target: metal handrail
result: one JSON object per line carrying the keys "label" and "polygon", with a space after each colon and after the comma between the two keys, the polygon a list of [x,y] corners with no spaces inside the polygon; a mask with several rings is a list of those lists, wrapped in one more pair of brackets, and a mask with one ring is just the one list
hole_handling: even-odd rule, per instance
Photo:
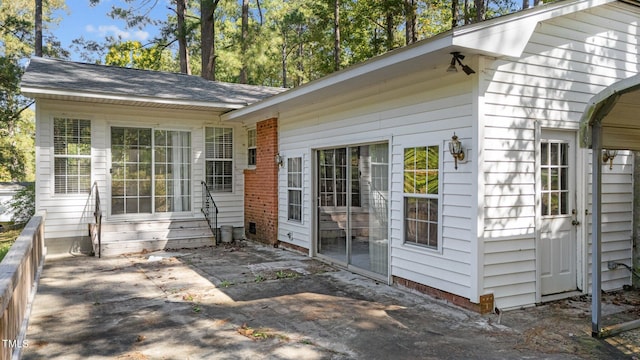
{"label": "metal handrail", "polygon": [[372,203],[374,210],[374,214],[377,219],[381,221],[384,227],[386,227],[388,223],[388,202],[384,192],[376,188],[373,182],[369,182],[371,188],[370,195],[370,199]]}
{"label": "metal handrail", "polygon": [[94,213],[93,213],[95,221],[97,234],[98,244],[98,257],[101,258],[101,229],[102,213],[100,197],[99,190],[97,182],[94,182],[92,187],[91,192],[94,196],[95,202]]}
{"label": "metal handrail", "polygon": [[[201,210],[204,215],[211,230],[213,234],[215,240],[215,244],[218,245],[219,241],[218,240],[219,238],[217,234],[217,223],[219,210],[213,198],[205,181],[201,181],[202,187],[202,206]],[[212,209],[214,210],[212,218]]]}

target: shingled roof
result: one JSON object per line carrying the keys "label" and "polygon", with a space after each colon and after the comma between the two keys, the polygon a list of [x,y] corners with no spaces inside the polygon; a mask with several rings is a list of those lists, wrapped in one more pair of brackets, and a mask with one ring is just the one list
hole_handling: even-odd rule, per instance
{"label": "shingled roof", "polygon": [[279,88],[228,83],[207,80],[200,77],[181,74],[81,63],[47,58],[33,57],[30,62],[22,79],[22,91],[24,95],[35,98],[44,98],[161,107],[186,108],[202,108],[226,111],[243,107],[282,92],[287,89]]}

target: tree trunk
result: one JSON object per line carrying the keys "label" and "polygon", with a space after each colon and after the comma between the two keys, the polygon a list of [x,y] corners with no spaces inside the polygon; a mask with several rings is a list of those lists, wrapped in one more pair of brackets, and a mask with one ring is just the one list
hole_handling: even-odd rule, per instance
{"label": "tree trunk", "polygon": [[286,38],[287,37],[283,36],[283,41],[281,49],[281,55],[282,77],[282,87],[285,88],[287,87],[287,45]]}
{"label": "tree trunk", "polygon": [[483,0],[474,0],[475,5],[476,9],[476,19],[475,19],[477,23],[484,21],[485,15],[485,4]]}
{"label": "tree trunk", "polygon": [[391,9],[387,9],[385,25],[386,39],[386,47],[387,51],[392,50],[394,46],[394,23],[393,21],[394,17]]}
{"label": "tree trunk", "polygon": [[464,0],[463,13],[463,24],[466,25],[470,23],[469,12],[469,0]]}
{"label": "tree trunk", "polygon": [[458,11],[458,0],[452,0],[451,3],[452,23],[452,28],[454,28],[457,26],[458,22],[458,16],[459,18]]}
{"label": "tree trunk", "polygon": [[202,77],[209,80],[215,80],[215,62],[216,58],[215,49],[214,24],[214,14],[219,0],[201,0],[201,51]]}
{"label": "tree trunk", "polygon": [[339,70],[340,68],[341,51],[340,28],[339,21],[340,23],[340,13],[339,8],[340,4],[339,0],[335,0],[334,3],[334,70]]}
{"label": "tree trunk", "polygon": [[415,0],[405,0],[405,9],[406,19],[405,23],[406,37],[406,44],[408,45],[416,42],[417,40],[416,21],[416,17]]}
{"label": "tree trunk", "polygon": [[187,0],[176,0],[177,10],[178,41],[179,45],[179,50],[180,72],[186,74],[191,74],[186,33],[186,23],[185,18],[186,14]]}
{"label": "tree trunk", "polygon": [[249,0],[242,0],[241,28],[241,68],[239,76],[239,83],[243,84],[247,84],[247,56],[246,54],[248,45],[249,29]]}
{"label": "tree trunk", "polygon": [[[297,66],[298,73],[296,79],[295,86],[301,86],[303,81],[304,65],[303,59],[304,49],[304,43],[301,41],[299,41],[297,52],[297,59],[298,57]],[[298,39],[302,38],[304,31],[304,26],[301,24],[299,24],[297,29]]]}
{"label": "tree trunk", "polygon": [[35,0],[35,42],[34,46],[35,50],[35,56],[39,57],[43,57],[43,45],[42,22],[42,0]]}

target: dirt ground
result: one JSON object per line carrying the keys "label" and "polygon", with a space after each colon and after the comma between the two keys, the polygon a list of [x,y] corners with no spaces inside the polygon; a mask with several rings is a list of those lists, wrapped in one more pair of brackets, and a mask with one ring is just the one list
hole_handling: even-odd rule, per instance
{"label": "dirt ground", "polygon": [[[518,310],[508,311],[503,314],[501,323],[518,330],[521,334],[521,341],[515,347],[535,351],[547,351],[572,353],[585,358],[592,357],[591,348],[585,337],[591,334],[591,296],[583,295],[539,305],[534,307]],[[629,289],[602,294],[602,328],[621,324],[640,319],[640,290]],[[620,354],[613,353],[611,358],[619,358],[640,359],[640,329],[635,329],[591,343],[595,347],[608,345],[614,347]]]}

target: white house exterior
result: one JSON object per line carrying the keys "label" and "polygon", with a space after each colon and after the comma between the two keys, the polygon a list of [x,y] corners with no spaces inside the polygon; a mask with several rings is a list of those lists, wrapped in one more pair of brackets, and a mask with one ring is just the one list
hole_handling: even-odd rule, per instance
{"label": "white house exterior", "polygon": [[[295,249],[379,279],[443,297],[455,303],[479,311],[513,308],[590,291],[590,252],[591,172],[590,151],[578,147],[578,128],[589,99],[605,88],[639,73],[640,4],[636,1],[600,0],[571,0],[545,5],[481,23],[465,26],[386,54],[283,93],[277,89],[230,87],[204,98],[196,91],[181,90],[177,100],[141,85],[146,94],[131,93],[126,87],[126,78],[137,79],[148,76],[159,82],[159,76],[150,72],[127,73],[102,67],[98,73],[106,88],[112,76],[120,80],[109,92],[89,93],[82,79],[86,66],[62,62],[66,75],[44,81],[36,75],[49,74],[61,63],[36,59],[45,70],[27,69],[22,91],[37,99],[37,208],[47,210],[47,238],[86,237],[87,193],[55,194],[55,122],[67,119],[89,119],[91,126],[91,183],[96,182],[109,203],[106,221],[120,224],[144,221],[158,222],[179,218],[200,218],[200,182],[219,159],[207,155],[207,139],[225,139],[223,129],[231,129],[233,154],[230,193],[211,193],[220,208],[221,223],[244,228],[246,236]],[[114,213],[120,193],[113,192],[119,178],[114,177],[114,138],[124,128],[183,136],[183,132],[190,134],[189,148],[174,154],[188,154],[189,176],[173,179],[188,182],[191,191],[183,211],[171,212],[155,209],[145,214]],[[624,267],[608,270],[609,260],[632,265],[633,193],[633,153],[622,151],[602,168],[602,288],[609,291],[631,283],[631,275]],[[448,72],[454,51],[464,55],[463,63],[476,72]],[[153,185],[153,207],[170,196],[161,190],[169,181],[154,171],[153,179],[165,180],[165,185]],[[462,144],[464,159],[454,160],[449,149],[454,134]],[[61,89],[55,83],[58,78],[71,78]],[[167,234],[155,234],[149,241],[161,241]],[[153,154],[152,163],[166,166]]]}
{"label": "white house exterior", "polygon": [[14,210],[9,204],[17,193],[29,185],[29,183],[25,182],[0,182],[0,222],[5,223],[11,222],[14,214]]}
{"label": "white house exterior", "polygon": [[[590,151],[577,147],[579,121],[591,96],[610,85],[640,72],[638,47],[640,10],[637,2],[605,1],[563,1],[457,29],[385,55],[244,108],[223,114],[223,121],[248,125],[275,117],[278,121],[278,150],[284,160],[279,175],[278,241],[306,250],[310,254],[389,281],[432,293],[486,312],[488,300],[500,308],[513,308],[589,291],[590,274],[590,182]],[[631,282],[631,274],[625,269],[607,270],[607,261],[632,264],[632,153],[621,151],[603,174],[602,289],[617,289]],[[373,214],[381,210],[370,203],[373,183],[383,186],[376,195],[386,198],[386,231],[361,232],[361,212],[368,212],[371,226],[380,222]],[[474,74],[447,72],[452,52],[461,52]],[[447,146],[455,133],[460,139],[466,155],[457,168]],[[415,185],[419,167],[424,174],[438,174],[436,191]],[[436,149],[437,163],[412,164],[411,154]],[[327,188],[334,199],[342,196],[349,200],[328,210],[325,202]],[[345,233],[336,237],[326,220]],[[389,245],[385,252],[374,250],[380,243]],[[374,161],[372,151],[385,153]],[[343,165],[328,164],[330,156]],[[377,257],[387,255],[381,268]],[[293,186],[301,176],[302,186]]]}
{"label": "white house exterior", "polygon": [[202,180],[208,183],[219,209],[218,226],[243,227],[243,169],[247,168],[247,129],[239,124],[221,124],[219,114],[279,92],[283,89],[213,82],[198,77],[76,63],[50,59],[32,58],[22,82],[23,93],[36,99],[36,209],[48,212],[45,230],[49,253],[87,252],[92,250],[88,238],[88,223],[93,222],[95,199],[90,190],[95,182],[99,190],[106,234],[105,243],[115,242],[112,253],[132,252],[167,247],[211,245],[212,233],[202,221]]}

